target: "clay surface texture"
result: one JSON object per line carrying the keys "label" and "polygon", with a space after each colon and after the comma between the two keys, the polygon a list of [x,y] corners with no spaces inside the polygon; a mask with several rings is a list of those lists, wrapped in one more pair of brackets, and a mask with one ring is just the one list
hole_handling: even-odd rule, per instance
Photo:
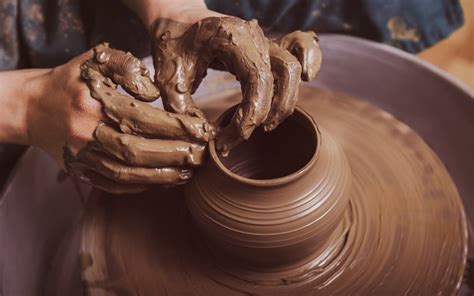
{"label": "clay surface texture", "polygon": [[[205,120],[195,117],[167,112],[153,107],[146,103],[158,99],[159,91],[150,78],[148,71],[142,62],[129,53],[109,48],[105,42],[96,46],[93,50],[93,57],[81,66],[81,77],[87,83],[92,97],[102,103],[105,118],[95,129],[92,141],[74,156],[65,144],[64,151],[65,165],[69,173],[103,190],[115,193],[141,192],[147,189],[149,184],[177,185],[187,182],[192,175],[192,168],[201,164],[204,158],[205,145],[214,135],[214,128]],[[119,84],[132,96],[119,93],[117,89]]]}
{"label": "clay surface texture", "polygon": [[248,139],[256,127],[263,125],[268,132],[273,129],[293,112],[298,96],[297,91],[301,79],[308,81],[314,79],[320,70],[322,57],[317,37],[314,32],[295,31],[276,40],[268,40],[256,20],[247,21],[234,17],[210,17],[193,24],[186,24],[167,19],[158,19],[152,27],[153,48],[153,59],[155,70],[155,81],[161,93],[166,110],[181,114],[186,114],[204,118],[204,114],[194,103],[191,96],[200,84],[209,67],[230,72],[240,81],[243,96],[241,103],[227,126],[223,127],[222,132],[217,141],[218,150],[225,153],[244,140]]}
{"label": "clay surface texture", "polygon": [[[226,191],[205,174],[219,174],[211,160],[196,176],[196,181],[186,189],[187,203],[181,188],[157,189],[138,195],[115,197],[103,195],[89,199],[83,223],[81,249],[82,275],[87,292],[91,295],[150,295],[173,294],[206,295],[338,295],[351,294],[370,295],[453,295],[460,287],[467,251],[467,228],[462,205],[456,188],[442,163],[422,139],[407,126],[389,114],[366,102],[326,90],[302,87],[299,91],[299,106],[316,120],[320,133],[294,142],[289,159],[296,159],[299,154],[304,160],[310,148],[316,146],[317,158],[309,158],[309,168],[303,164],[278,170],[286,163],[280,159],[266,165],[259,163],[253,171],[252,164],[256,161],[249,157],[247,163],[236,155],[220,162],[230,167],[231,171],[253,181],[237,181],[226,174],[219,177],[228,182]],[[241,100],[241,96],[237,94],[204,102],[200,107],[212,121],[222,112]],[[230,248],[236,258],[225,257],[225,248]],[[317,188],[316,193],[308,194],[302,192],[309,188]],[[291,180],[283,179],[294,174],[305,172]],[[302,124],[300,135],[309,135]],[[273,195],[266,195],[270,188],[276,188]],[[205,206],[201,205],[205,197],[209,197]],[[222,190],[216,195],[208,190]],[[278,181],[265,181],[269,176]],[[266,207],[270,199],[274,207]],[[246,193],[256,198],[248,200]],[[311,147],[299,151],[297,147]],[[257,182],[270,182],[264,186]]]}

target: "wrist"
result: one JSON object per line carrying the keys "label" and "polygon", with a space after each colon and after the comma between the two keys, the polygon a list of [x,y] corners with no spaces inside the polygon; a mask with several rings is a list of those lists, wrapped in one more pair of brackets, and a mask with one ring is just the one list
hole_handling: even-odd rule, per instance
{"label": "wrist", "polygon": [[20,70],[0,72],[0,103],[2,107],[0,111],[0,143],[11,143],[16,144],[31,145],[29,129],[30,114],[34,108],[39,92],[37,82],[39,78],[49,71],[49,69],[30,69],[26,70]]}
{"label": "wrist", "polygon": [[179,22],[192,24],[208,17],[217,16],[224,16],[207,8],[203,0],[179,0],[175,1],[157,0],[121,0],[124,4],[138,15],[149,31],[151,28],[153,23],[158,19],[170,19]]}
{"label": "wrist", "polygon": [[197,1],[187,1],[181,5],[175,4],[167,6],[167,7],[149,18],[146,24],[149,29],[155,20],[162,18],[163,19],[169,19],[178,22],[190,24],[193,24],[203,19],[210,17],[220,17],[225,16],[214,11],[210,10],[202,3],[202,5],[199,5],[200,1],[193,3]]}

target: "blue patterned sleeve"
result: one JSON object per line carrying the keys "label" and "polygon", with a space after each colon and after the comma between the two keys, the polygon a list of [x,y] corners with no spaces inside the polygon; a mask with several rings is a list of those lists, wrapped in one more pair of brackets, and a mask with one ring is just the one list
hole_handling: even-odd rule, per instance
{"label": "blue patterned sleeve", "polygon": [[298,29],[334,33],[349,34],[389,44],[411,52],[418,52],[436,43],[447,36],[462,25],[464,21],[462,9],[459,0],[318,0],[234,0],[230,1],[220,0],[205,0],[209,8],[226,14],[237,16],[246,19],[257,19],[266,30],[274,32],[286,32]]}

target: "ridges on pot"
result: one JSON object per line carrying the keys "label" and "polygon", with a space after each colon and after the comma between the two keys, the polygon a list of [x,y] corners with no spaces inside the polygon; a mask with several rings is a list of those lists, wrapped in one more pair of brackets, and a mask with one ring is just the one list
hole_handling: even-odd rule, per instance
{"label": "ridges on pot", "polygon": [[[206,244],[216,256],[221,257],[219,261],[232,262],[241,268],[255,270],[287,270],[319,257],[324,260],[335,256],[347,230],[348,208],[351,178],[350,169],[343,152],[334,141],[324,130],[320,130],[310,115],[298,107],[293,114],[288,118],[274,131],[267,133],[260,128],[256,130],[249,140],[239,145],[225,158],[216,151],[214,141],[209,144],[210,161],[198,172],[193,180],[185,189],[186,201],[193,220],[200,231]],[[220,124],[225,125],[232,113],[232,107],[223,116]]]}

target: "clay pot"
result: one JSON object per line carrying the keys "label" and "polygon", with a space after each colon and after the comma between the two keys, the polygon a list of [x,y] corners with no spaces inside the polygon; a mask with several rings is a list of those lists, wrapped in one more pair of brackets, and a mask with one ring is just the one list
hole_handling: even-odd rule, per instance
{"label": "clay pot", "polygon": [[[255,270],[264,269],[285,270],[302,264],[322,255],[329,257],[337,251],[341,232],[347,225],[344,220],[349,201],[351,178],[350,170],[343,152],[326,132],[319,128],[310,115],[299,108],[275,130],[269,134],[258,128],[249,140],[238,146],[225,158],[215,151],[215,143],[210,141],[209,148],[210,161],[200,170],[185,190],[187,204],[194,222],[204,236],[203,240],[216,256],[227,259],[243,267]],[[227,111],[221,123],[225,125],[233,111]]]}

